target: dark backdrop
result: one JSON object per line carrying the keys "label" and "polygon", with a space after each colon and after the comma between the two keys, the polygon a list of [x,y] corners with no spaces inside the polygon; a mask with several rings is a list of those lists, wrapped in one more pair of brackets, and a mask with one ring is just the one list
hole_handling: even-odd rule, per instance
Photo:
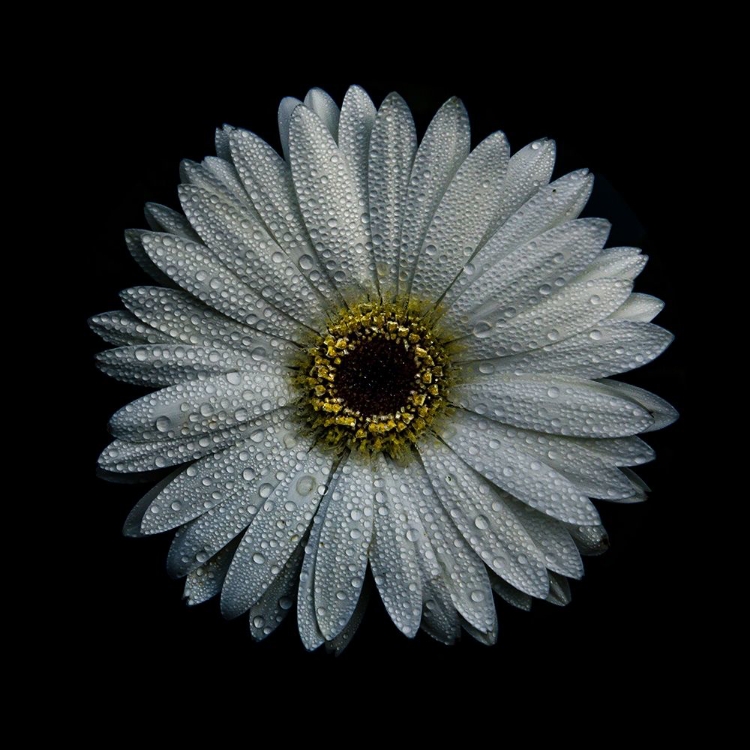
{"label": "dark backdrop", "polygon": [[[679,186],[682,155],[670,145],[680,133],[683,101],[660,81],[657,74],[619,77],[598,86],[518,75],[499,77],[495,83],[328,80],[279,77],[262,82],[191,85],[166,75],[156,81],[122,75],[105,86],[84,85],[67,116],[75,129],[76,186],[71,185],[71,234],[82,225],[89,230],[75,240],[75,293],[66,304],[73,314],[76,347],[67,355],[80,409],[77,438],[65,447],[75,474],[77,500],[63,527],[81,559],[76,561],[80,584],[66,590],[66,618],[73,623],[75,649],[87,678],[109,685],[134,675],[200,689],[223,685],[228,675],[274,693],[323,685],[332,695],[386,677],[394,692],[415,681],[455,696],[476,680],[491,687],[533,685],[540,693],[577,695],[580,690],[643,681],[653,687],[673,681],[684,667],[683,647],[675,637],[692,618],[690,581],[684,563],[689,545],[681,531],[695,499],[684,466],[691,416],[687,401],[688,329],[685,248],[674,232],[684,221],[680,205],[666,199]],[[252,130],[277,147],[276,108],[284,94],[303,98],[309,86],[321,86],[340,102],[349,83],[360,83],[378,104],[389,90],[398,90],[412,107],[420,136],[439,105],[454,93],[464,100],[471,118],[473,146],[492,131],[504,128],[514,151],[537,137],[550,136],[558,141],[558,176],[572,169],[588,166],[598,177],[587,214],[608,217],[614,224],[610,244],[641,245],[652,258],[635,288],[666,300],[666,309],[656,321],[677,334],[676,343],[655,363],[621,378],[668,398],[684,415],[676,425],[647,437],[658,457],[641,472],[653,491],[647,504],[632,506],[599,503],[612,546],[604,557],[586,559],[586,578],[573,585],[573,601],[566,609],[539,603],[527,614],[498,603],[500,632],[497,645],[489,649],[468,638],[448,649],[422,634],[410,642],[394,629],[375,595],[358,635],[341,658],[303,652],[293,616],[269,639],[256,645],[246,632],[246,620],[223,622],[216,601],[188,609],[181,600],[182,583],[169,580],[163,567],[169,539],[125,540],[119,531],[129,510],[149,486],[107,483],[95,477],[95,458],[108,442],[106,423],[111,413],[141,392],[96,373],[92,358],[104,345],[84,327],[87,316],[119,307],[117,293],[128,286],[151,282],[130,259],[121,236],[126,227],[143,227],[142,204],[151,200],[177,208],[178,165],[182,157],[197,160],[213,152],[213,130],[225,122]]]}

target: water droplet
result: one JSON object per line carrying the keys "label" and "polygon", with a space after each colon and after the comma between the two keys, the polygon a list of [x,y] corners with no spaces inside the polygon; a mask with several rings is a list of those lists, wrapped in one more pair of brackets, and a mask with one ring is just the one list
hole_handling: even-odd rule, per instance
{"label": "water droplet", "polygon": [[296,490],[299,495],[304,497],[308,495],[312,492],[315,487],[315,478],[309,475],[307,475],[300,478],[297,482],[296,486]]}

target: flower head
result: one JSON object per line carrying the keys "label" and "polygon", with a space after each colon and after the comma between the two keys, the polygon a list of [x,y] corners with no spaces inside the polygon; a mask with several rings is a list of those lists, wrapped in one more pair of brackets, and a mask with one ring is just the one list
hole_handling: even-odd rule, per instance
{"label": "flower head", "polygon": [[360,87],[350,88],[340,110],[325,92],[312,90],[303,103],[286,98],[278,111],[283,157],[252,133],[226,126],[217,132],[217,157],[183,165],[182,213],[150,203],[146,212],[151,231],[130,230],[125,237],[133,257],[159,284],[123,291],[124,310],[93,317],[91,326],[115,347],[98,356],[101,369],[121,380],[159,388],[119,410],[109,423],[115,441],[100,456],[101,468],[116,473],[173,469],[130,513],[125,532],[137,536],[177,530],[167,561],[171,574],[186,577],[185,596],[192,605],[220,594],[222,611],[230,618],[249,612],[252,636],[263,639],[295,608],[304,646],[343,648],[361,620],[368,567],[393,623],[410,638],[421,629],[449,644],[464,630],[485,643],[494,641],[497,626],[493,593],[524,609],[536,598],[564,604],[569,598],[568,579],[582,576],[581,555],[601,553],[608,543],[592,498],[620,502],[644,500],[644,486],[629,468],[654,458],[638,434],[661,428],[677,417],[671,406],[646,391],[609,378],[653,360],[669,343],[672,335],[651,323],[663,303],[631,289],[646,260],[635,248],[607,248],[608,221],[580,217],[594,182],[585,169],[550,182],[556,153],[552,140],[536,141],[511,156],[506,137],[498,131],[470,151],[468,116],[457,98],[443,105],[419,144],[410,111],[398,94],[388,95],[378,110]]}

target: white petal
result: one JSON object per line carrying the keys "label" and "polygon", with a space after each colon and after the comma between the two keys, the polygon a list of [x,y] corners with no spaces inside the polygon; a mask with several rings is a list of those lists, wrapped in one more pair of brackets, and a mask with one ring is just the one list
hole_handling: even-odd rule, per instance
{"label": "white petal", "polygon": [[297,610],[298,628],[304,647],[310,651],[319,647],[325,640],[318,626],[315,609],[314,585],[317,556],[324,519],[330,503],[333,491],[339,482],[340,474],[335,474],[312,522],[308,539],[304,549],[304,557],[300,573],[297,600]]}
{"label": "white petal", "polygon": [[593,187],[593,178],[586,169],[568,174],[540,189],[517,211],[508,218],[480,249],[446,294],[444,300],[444,308],[448,310],[456,299],[502,257],[513,249],[528,243],[536,237],[553,228],[578,217],[585,205]]}
{"label": "white petal", "polygon": [[281,571],[257,603],[250,608],[249,615],[250,631],[254,640],[259,641],[271,634],[281,623],[293,608],[295,601],[296,591],[303,554],[303,546],[299,544]]}
{"label": "white petal", "polygon": [[566,578],[552,574],[550,577],[551,586],[549,595],[547,601],[558,606],[564,606],[570,603],[571,597],[570,585]]}
{"label": "white petal", "polygon": [[287,414],[286,409],[279,409],[267,414],[227,428],[215,431],[210,434],[197,435],[179,439],[169,439],[150,442],[131,442],[124,440],[115,440],[103,451],[98,460],[99,467],[107,471],[117,473],[128,473],[152,471],[198,459],[225,449],[243,441],[255,430],[260,420],[267,416],[274,417],[278,414]]}
{"label": "white petal", "polygon": [[358,86],[352,86],[348,90],[343,101],[339,123],[339,134],[338,143],[340,151],[347,159],[357,186],[359,200],[367,204],[368,189],[367,185],[368,177],[368,163],[372,128],[375,121],[376,109],[367,93]]}
{"label": "white petal", "polygon": [[620,308],[610,315],[610,320],[621,320],[647,323],[654,319],[661,311],[664,307],[664,302],[658,298],[648,295],[639,293],[635,293],[630,295]]}
{"label": "white petal", "polygon": [[125,306],[142,321],[165,335],[165,340],[177,340],[187,344],[203,346],[218,349],[230,349],[246,354],[256,361],[264,359],[280,364],[289,360],[289,355],[299,351],[298,347],[283,339],[262,333],[229,318],[207,307],[182,290],[163,289],[159,287],[134,287],[123,291],[120,295]]}
{"label": "white petal", "polygon": [[248,479],[238,479],[220,503],[183,527],[175,538],[169,552],[167,564],[168,572],[175,577],[183,576],[213,556],[252,523],[268,499],[282,482],[282,477],[288,472],[293,471],[297,463],[297,448],[285,448],[270,431],[261,434],[262,442],[258,443],[250,442],[246,444],[248,468],[258,471]]}
{"label": "white petal", "polygon": [[182,207],[191,223],[217,258],[248,287],[302,324],[321,315],[322,309],[314,289],[288,257],[268,234],[260,223],[253,222],[245,213],[239,212],[231,206],[217,200],[203,189],[192,186],[181,186],[179,192]]}
{"label": "white petal", "polygon": [[422,440],[419,450],[432,485],[447,512],[466,540],[491,569],[518,589],[536,597],[545,598],[549,588],[546,567],[539,551],[512,511],[499,495],[491,490],[489,485],[463,462],[446,446],[438,441]]}
{"label": "white petal", "polygon": [[446,318],[446,325],[457,332],[468,333],[476,322],[494,311],[503,311],[506,317],[511,310],[520,311],[532,306],[573,280],[588,266],[601,250],[608,238],[610,223],[600,219],[577,219],[550,229],[528,243],[509,249],[489,270],[476,280],[454,304]]}
{"label": "white petal", "polygon": [[188,605],[193,606],[207,601],[219,593],[234,552],[236,545],[230,544],[207,562],[189,573],[186,578],[183,596],[187,601]]}
{"label": "white petal", "polygon": [[145,209],[145,214],[148,224],[155,232],[164,232],[172,234],[195,241],[199,240],[198,236],[190,225],[185,216],[167,207],[154,203],[147,203]]}
{"label": "white petal", "polygon": [[506,602],[517,608],[521,609],[525,611],[530,611],[532,603],[532,599],[529,595],[519,591],[494,573],[490,573],[490,578],[493,591],[503,598]]}
{"label": "white petal", "polygon": [[654,423],[643,432],[655,431],[672,424],[679,416],[677,410],[663,399],[643,389],[611,379],[603,379],[601,383],[623,397],[631,399],[651,413]]}
{"label": "white petal", "polygon": [[[482,632],[489,633],[495,629],[496,617],[487,571],[479,556],[473,551],[442,507],[436,496],[422,464],[414,463],[402,468],[402,479],[421,489],[414,493],[414,501],[429,541],[429,550],[435,557],[441,571],[442,584],[447,588],[454,606],[462,616]],[[425,603],[429,601],[429,592],[425,583]]]}
{"label": "white petal", "polygon": [[312,88],[307,94],[304,101],[304,105],[311,110],[316,113],[331,134],[334,140],[338,141],[340,111],[337,105],[328,93],[319,88]]}
{"label": "white petal", "polygon": [[325,644],[327,652],[339,656],[348,645],[362,622],[369,600],[369,590],[367,586],[363,586],[358,602],[352,615],[347,623],[339,634]]}
{"label": "white petal", "polygon": [[422,608],[422,583],[418,557],[414,539],[417,534],[423,533],[418,515],[412,505],[408,494],[401,491],[401,473],[398,468],[390,465],[381,457],[376,461],[377,472],[374,508],[374,529],[369,558],[375,582],[385,606],[393,622],[408,637],[414,637],[419,630]]}
{"label": "white petal", "polygon": [[651,361],[664,351],[674,338],[671,333],[657,326],[645,323],[616,320],[611,316],[590,329],[565,339],[522,354],[463,363],[461,367],[467,378],[490,377],[504,373],[556,373],[563,375],[591,379],[600,378],[634,369]]}
{"label": "white petal", "polygon": [[113,311],[93,316],[88,322],[91,329],[107,342],[119,346],[123,345],[169,343],[174,341],[171,336],[161,333],[146,325],[136,318],[131,313],[124,311]]}
{"label": "white petal", "polygon": [[142,270],[146,272],[149,276],[160,284],[170,288],[176,286],[170,277],[161,270],[158,265],[149,256],[143,245],[143,237],[146,232],[143,230],[130,229],[125,231],[124,236],[127,247],[131,255]]}
{"label": "white petal", "polygon": [[470,148],[470,131],[468,115],[461,101],[454,97],[443,105],[432,120],[416,153],[408,185],[408,195],[403,224],[403,236],[401,281],[406,282],[411,277],[419,252],[424,244],[425,236],[438,206],[457,171],[469,154]]}
{"label": "white petal", "polygon": [[402,98],[395,92],[385,98],[376,116],[370,142],[368,184],[370,219],[370,227],[376,271],[381,292],[388,298],[397,293],[402,226],[406,203],[407,189],[417,146],[416,132],[411,112]]}
{"label": "white petal", "polygon": [[505,178],[498,226],[503,223],[535,194],[540,189],[549,183],[553,171],[556,154],[555,142],[551,139],[543,138],[529,144],[512,156],[509,162]]}
{"label": "white petal", "polygon": [[429,579],[424,582],[424,605],[421,628],[431,636],[440,642],[450,646],[461,636],[461,622],[446,585],[442,579]]}
{"label": "white petal", "polygon": [[632,281],[638,276],[645,266],[648,260],[647,256],[642,255],[640,249],[625,247],[618,247],[614,248],[607,248],[586,270],[581,276],[582,279],[596,279],[600,278],[617,279]]}
{"label": "white petal", "polygon": [[451,390],[451,402],[466,409],[504,423],[535,431],[567,436],[607,438],[633,435],[645,431],[652,423],[652,418],[648,411],[627,398],[621,398],[613,391],[596,382],[553,375],[508,374],[496,376],[489,381],[459,385]]}
{"label": "white petal", "polygon": [[102,371],[125,382],[148,386],[166,386],[223,373],[239,372],[249,360],[244,356],[234,352],[178,344],[172,345],[159,344],[122,347],[108,350],[97,355],[97,364]]}
{"label": "white petal", "polygon": [[358,202],[356,184],[346,159],[318,117],[306,107],[298,107],[292,114],[290,136],[290,154],[293,179],[303,217],[317,254],[342,293],[348,298],[358,302],[363,289],[371,288],[374,279],[368,250],[367,209]]}
{"label": "white petal", "polygon": [[285,97],[280,103],[278,113],[278,124],[281,143],[283,152],[286,160],[290,162],[290,148],[289,144],[291,117],[296,108],[303,104],[301,101],[293,97]]}
{"label": "white petal", "polygon": [[609,548],[609,539],[606,531],[603,526],[599,525],[589,526],[580,526],[566,525],[570,534],[582,555],[590,556],[594,556],[602,554]]}
{"label": "white petal", "polygon": [[202,381],[194,381],[175,385],[145,396],[120,409],[111,419],[110,428],[113,436],[137,442],[183,438],[240,425],[288,403],[294,395],[288,374],[284,368],[262,362],[249,365],[242,372],[215,376]]}
{"label": "white petal", "polygon": [[415,265],[407,258],[413,277],[407,288],[415,298],[430,301],[445,290],[486,240],[496,223],[509,155],[508,143],[503,133],[497,131],[478,145],[461,164],[436,210]]}
{"label": "white petal", "polygon": [[308,236],[294,189],[290,167],[272,148],[253,133],[237,129],[230,134],[230,146],[234,163],[249,195],[265,226],[274,239],[313,287],[328,299],[338,296],[334,286],[321,265]]}
{"label": "white petal", "polygon": [[476,628],[468,621],[461,621],[461,627],[476,640],[484,645],[491,646],[496,643],[498,634],[497,619],[492,628],[488,631],[483,631]]}
{"label": "white petal", "polygon": [[461,356],[466,359],[490,359],[537,349],[556,341],[563,340],[592,327],[619,307],[630,294],[631,286],[630,282],[615,280],[595,280],[591,281],[576,281],[562,288],[560,292],[551,295],[538,304],[507,320],[503,319],[503,311],[491,313],[475,323],[470,336],[461,340],[466,352]]}
{"label": "white petal", "polygon": [[517,517],[543,556],[544,563],[549,570],[577,579],[583,576],[583,565],[577,548],[565,525],[535,510],[503,493],[502,499]]}
{"label": "white petal", "polygon": [[152,260],[171,278],[192,295],[211,307],[240,322],[262,331],[266,331],[291,340],[302,334],[302,326],[253,292],[234,274],[229,271],[214,258],[208,249],[196,243],[186,241],[176,236],[146,233],[142,239],[144,248]]}
{"label": "white petal", "polygon": [[331,500],[326,510],[316,556],[314,590],[315,614],[320,631],[326,640],[330,640],[340,633],[349,621],[358,602],[367,567],[368,553],[373,531],[373,504],[375,492],[375,477],[371,468],[366,462],[350,457],[341,469],[338,483],[331,493]]}
{"label": "white petal", "polygon": [[[441,435],[451,448],[468,464],[486,478],[518,499],[536,509],[562,521],[587,525],[599,523],[599,515],[587,496],[583,495],[575,486],[556,471],[537,458],[526,453],[507,440],[500,426],[493,422],[461,410],[456,410],[447,426],[441,430]],[[490,450],[480,456],[479,446],[488,446]]]}
{"label": "white petal", "polygon": [[180,473],[183,469],[178,469],[171,472],[147,492],[132,509],[127,517],[123,527],[123,534],[128,537],[139,538],[144,536],[141,530],[141,525],[149,507],[153,501]]}
{"label": "white petal", "polygon": [[264,464],[270,455],[278,453],[294,444],[294,436],[288,431],[289,421],[280,412],[274,412],[258,420],[250,436],[237,445],[203,458],[190,466],[171,482],[152,502],[141,526],[141,531],[146,534],[160,533],[185,524],[215,508],[227,500],[248,494],[261,483],[260,479],[266,470]]}
{"label": "white petal", "polygon": [[249,197],[243,187],[233,166],[219,159],[209,157],[201,164],[197,164],[189,160],[184,160],[181,164],[181,175],[183,183],[181,187],[190,185],[204,190],[213,196],[218,201],[245,213],[255,221],[259,221],[258,215]]}
{"label": "white petal", "polygon": [[328,482],[332,463],[332,455],[315,450],[305,453],[305,444],[298,447],[296,465],[286,470],[284,478],[263,503],[237,549],[222,591],[222,612],[227,617],[236,617],[248,609],[260,599],[306,534]]}

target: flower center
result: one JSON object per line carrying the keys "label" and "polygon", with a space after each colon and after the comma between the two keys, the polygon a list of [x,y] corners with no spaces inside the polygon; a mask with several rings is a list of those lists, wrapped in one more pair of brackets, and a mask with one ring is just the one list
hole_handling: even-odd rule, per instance
{"label": "flower center", "polygon": [[385,451],[395,457],[401,457],[443,410],[447,402],[447,393],[451,378],[449,357],[443,343],[412,305],[407,310],[395,304],[363,303],[340,313],[332,322],[323,336],[316,338],[299,367],[298,385],[303,391],[302,403],[307,423],[318,435],[320,440],[336,448],[354,448],[369,454]]}

